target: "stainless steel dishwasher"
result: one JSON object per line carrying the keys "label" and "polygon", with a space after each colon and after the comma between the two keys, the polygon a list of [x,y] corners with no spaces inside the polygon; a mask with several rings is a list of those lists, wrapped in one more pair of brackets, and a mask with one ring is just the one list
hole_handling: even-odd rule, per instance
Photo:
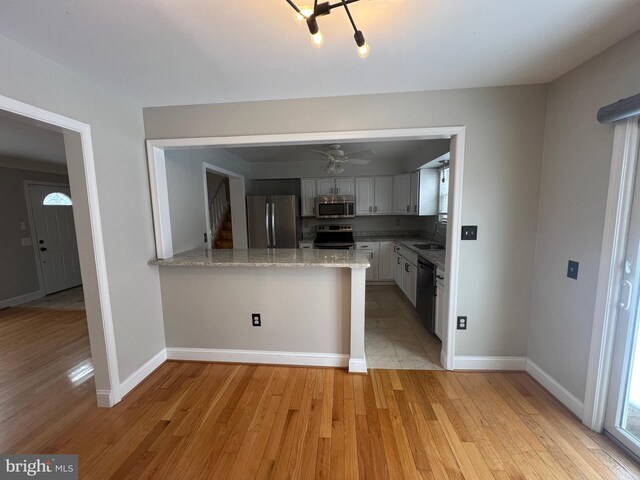
{"label": "stainless steel dishwasher", "polygon": [[435,274],[436,268],[434,264],[419,256],[418,259],[417,285],[416,308],[419,318],[430,333],[435,333],[435,309],[436,283]]}

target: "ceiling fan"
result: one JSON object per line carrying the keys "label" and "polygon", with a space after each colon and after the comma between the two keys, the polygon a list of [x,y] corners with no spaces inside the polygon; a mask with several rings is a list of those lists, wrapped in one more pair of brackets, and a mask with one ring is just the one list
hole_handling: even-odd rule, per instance
{"label": "ceiling fan", "polygon": [[372,150],[365,150],[353,152],[346,154],[339,144],[332,144],[327,151],[313,150],[311,151],[322,154],[327,160],[322,168],[330,174],[340,174],[344,172],[344,164],[349,163],[355,165],[365,165],[371,161],[354,157],[365,155],[371,155],[376,153]]}

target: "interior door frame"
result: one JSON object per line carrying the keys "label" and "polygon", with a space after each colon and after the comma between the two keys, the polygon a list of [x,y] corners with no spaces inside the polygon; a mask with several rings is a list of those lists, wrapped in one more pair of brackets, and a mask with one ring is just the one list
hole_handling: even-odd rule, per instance
{"label": "interior door frame", "polygon": [[[92,258],[80,258],[81,271],[85,272],[95,272],[95,276],[90,283],[98,290],[87,299],[90,305],[96,298],[99,305],[92,305],[91,311],[96,314],[87,313],[87,321],[93,332],[91,353],[96,377],[101,374],[103,383],[108,385],[108,389],[96,389],[97,404],[101,407],[111,407],[122,399],[110,294],[98,193],[91,128],[89,124],[4,96],[0,94],[0,109],[40,123],[51,125],[65,135],[65,149],[70,148],[74,155],[82,159],[82,169],[84,178],[80,181],[69,176],[69,186],[71,191],[86,192],[86,204],[84,197],[75,201],[73,207],[75,225],[78,244],[82,244],[84,250],[92,252]],[[79,224],[82,220],[82,216],[77,214],[81,207],[88,211],[89,227],[92,238],[87,238],[83,235],[77,235]],[[94,354],[94,348],[104,352],[104,356]],[[83,284],[88,280],[83,275]],[[102,345],[93,345],[98,340]]]}
{"label": "interior door frame", "polygon": [[582,421],[587,427],[597,432],[603,432],[610,380],[618,310],[617,304],[620,293],[620,283],[622,279],[622,267],[625,255],[638,159],[638,145],[640,130],[638,116],[615,123],[613,151],[612,156],[605,219],[595,303]]}
{"label": "interior door frame", "polygon": [[462,203],[464,159],[466,126],[446,126],[372,130],[318,132],[187,138],[155,139],[146,141],[152,207],[157,257],[160,259],[173,257],[165,159],[165,149],[210,147],[223,148],[246,146],[288,145],[347,141],[386,140],[412,140],[446,138],[451,139],[451,157],[450,164],[448,230],[445,258],[446,280],[445,313],[446,324],[441,355],[441,363],[446,370],[454,370],[456,331],[455,317],[457,310],[460,243],[460,233],[462,225]]}
{"label": "interior door frame", "polygon": [[[36,263],[38,266],[37,270],[39,285],[39,291],[41,297],[45,296],[44,276],[42,270],[41,261],[38,248],[37,236],[35,228],[35,223],[33,211],[33,206],[31,199],[29,188],[30,185],[41,186],[66,187],[70,189],[70,185],[67,183],[61,183],[30,180],[23,180],[27,207],[28,219],[29,223],[30,237],[32,242],[33,252]],[[75,224],[75,215],[74,217],[74,226]]]}

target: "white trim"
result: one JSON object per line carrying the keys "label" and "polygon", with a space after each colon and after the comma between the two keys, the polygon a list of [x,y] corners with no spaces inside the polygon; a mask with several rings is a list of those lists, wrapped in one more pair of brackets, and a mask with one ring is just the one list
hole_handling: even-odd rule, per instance
{"label": "white trim", "polygon": [[638,143],[638,118],[616,123],[610,174],[602,244],[595,302],[585,395],[583,423],[589,428],[598,432],[603,431],[612,359],[620,281],[622,277],[622,266],[626,248],[626,244],[633,194],[637,160],[635,153]]}
{"label": "white trim", "polygon": [[114,398],[110,390],[96,390],[97,404],[98,407],[109,408],[113,406],[117,403]]}
{"label": "white trim", "polygon": [[445,302],[445,339],[442,350],[443,366],[449,370],[454,370],[455,342],[456,338],[455,319],[457,312],[459,248],[460,244],[459,232],[461,227],[462,195],[465,137],[465,126],[450,126],[354,131],[342,131],[211,137],[163,139],[155,139],[146,141],[157,257],[161,259],[173,256],[167,188],[164,149],[208,147],[229,147],[246,146],[289,145],[332,142],[336,143],[372,139],[405,140],[451,138],[452,150],[450,172],[450,205],[449,222],[451,235],[447,236],[445,268],[448,273],[446,290],[448,298]]}
{"label": "white trim", "polygon": [[[119,388],[119,377],[116,348],[105,254],[100,212],[97,189],[97,183],[90,125],[4,96],[0,95],[0,110],[6,111],[56,126],[62,129],[80,134],[84,170],[87,194],[90,225],[92,233],[92,248],[94,255],[97,280],[98,294],[100,301],[101,318],[95,320],[88,318],[88,321],[96,321],[100,323],[104,337],[107,364],[105,369],[110,387],[109,402],[111,406],[120,401]],[[104,394],[98,397],[99,404],[103,401]]]}
{"label": "white trim", "polygon": [[441,360],[443,367],[449,371],[455,368],[455,352],[456,324],[458,292],[460,243],[460,235],[462,224],[462,203],[463,181],[465,138],[465,131],[463,127],[451,140],[450,156],[448,210],[447,220],[448,222],[445,255],[445,270],[447,274],[445,278],[444,318],[446,322],[443,329]]}
{"label": "white trim", "polygon": [[348,365],[348,373],[360,373],[367,374],[367,364],[366,359],[350,359]]}
{"label": "white trim", "polygon": [[584,410],[584,404],[550,375],[531,360],[527,359],[526,364],[526,372],[530,375],[537,381],[557,399],[579,418],[582,418]]}
{"label": "white trim", "polygon": [[454,360],[454,366],[456,370],[476,370],[499,371],[524,371],[527,363],[527,358],[518,356],[456,356]]}
{"label": "white trim", "polygon": [[249,350],[223,349],[166,347],[166,355],[168,360],[196,361],[215,362],[268,364],[285,365],[339,367],[347,367],[349,363],[349,355],[343,354],[296,352]]}
{"label": "white trim", "polygon": [[160,351],[134,372],[123,381],[120,386],[120,396],[123,397],[126,395],[150,375],[167,360],[167,353],[165,348]]}
{"label": "white trim", "polygon": [[43,290],[38,290],[25,294],[3,300],[0,301],[0,308],[3,308],[15,306],[41,298],[45,296]]}

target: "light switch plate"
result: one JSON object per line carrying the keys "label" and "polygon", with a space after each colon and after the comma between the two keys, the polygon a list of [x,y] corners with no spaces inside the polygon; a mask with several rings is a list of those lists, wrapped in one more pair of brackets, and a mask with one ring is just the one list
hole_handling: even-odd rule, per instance
{"label": "light switch plate", "polygon": [[462,226],[462,233],[461,240],[477,240],[477,226],[473,225],[475,226]]}
{"label": "light switch plate", "polygon": [[576,279],[577,281],[578,277],[579,262],[570,260],[568,261],[567,276],[569,278]]}

